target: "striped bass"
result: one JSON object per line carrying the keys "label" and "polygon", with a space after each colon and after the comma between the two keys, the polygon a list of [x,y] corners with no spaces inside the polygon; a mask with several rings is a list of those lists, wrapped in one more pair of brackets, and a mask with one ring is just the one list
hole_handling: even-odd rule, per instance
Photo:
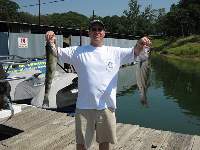
{"label": "striped bass", "polygon": [[57,61],[57,56],[55,44],[51,44],[51,43],[47,41],[46,46],[46,66],[45,83],[45,91],[43,103],[42,108],[48,108],[49,106],[49,98],[50,90],[52,85],[52,81],[54,77],[56,71]]}
{"label": "striped bass", "polygon": [[143,55],[145,54],[142,55],[146,57],[145,58],[144,60],[140,60],[137,64],[136,71],[136,78],[137,84],[139,91],[140,95],[140,99],[141,103],[145,106],[148,106],[147,97],[147,92],[149,85],[150,81],[149,83],[150,69],[150,64],[149,59],[150,51],[147,51],[143,52],[147,54]]}

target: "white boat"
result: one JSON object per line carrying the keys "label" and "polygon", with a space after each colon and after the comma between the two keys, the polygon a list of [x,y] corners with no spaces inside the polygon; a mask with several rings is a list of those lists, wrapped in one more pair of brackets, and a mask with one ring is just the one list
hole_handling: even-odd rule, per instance
{"label": "white boat", "polygon": [[[9,82],[11,86],[11,93],[10,91],[11,100],[15,103],[22,103],[31,104],[37,107],[41,107],[43,101],[44,95],[45,67],[45,60],[36,60],[27,59],[17,56],[11,55],[13,56],[0,56],[0,64],[3,65],[4,69],[7,73],[8,75],[4,80]],[[62,71],[56,71],[55,77],[54,77],[51,90],[50,93],[50,104],[49,108],[60,108],[68,106],[74,103],[76,99],[78,90],[77,89],[77,79],[73,79],[77,77],[77,75],[73,73],[66,73]]]}

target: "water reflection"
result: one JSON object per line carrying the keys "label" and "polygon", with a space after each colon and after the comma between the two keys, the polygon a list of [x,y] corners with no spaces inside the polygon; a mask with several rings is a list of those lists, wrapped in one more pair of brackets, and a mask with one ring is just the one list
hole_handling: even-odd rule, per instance
{"label": "water reflection", "polygon": [[136,89],[137,85],[136,87],[136,74],[135,72],[137,68],[136,67],[138,66],[134,65],[130,65],[132,66],[128,66],[120,68],[119,72],[118,83],[117,92],[117,96],[122,96],[132,92]]}
{"label": "water reflection", "polygon": [[196,63],[189,62],[180,60],[176,60],[168,59],[160,57],[153,57],[151,61],[155,74],[155,86],[159,87],[161,83],[164,88],[163,92],[166,97],[171,97],[176,100],[176,101],[181,108],[185,110],[184,112],[191,115],[200,117],[200,89],[199,91],[200,83],[200,64]]}
{"label": "water reflection", "polygon": [[[132,81],[129,84],[126,89],[121,88],[117,98],[117,105],[118,109],[116,110],[117,122],[123,123],[134,124],[150,128],[165,130],[183,133],[190,134],[195,134],[200,135],[200,92],[199,88],[200,84],[200,63],[190,62],[180,60],[176,60],[159,57],[151,57],[151,67],[152,69],[150,75],[150,86],[148,90],[147,97],[149,101],[149,107],[147,108],[143,107],[140,103],[138,90],[133,86]],[[130,77],[130,72],[125,70],[123,72],[125,78],[119,78],[119,83],[122,82],[122,79],[128,81]],[[131,70],[134,70],[133,66]]]}

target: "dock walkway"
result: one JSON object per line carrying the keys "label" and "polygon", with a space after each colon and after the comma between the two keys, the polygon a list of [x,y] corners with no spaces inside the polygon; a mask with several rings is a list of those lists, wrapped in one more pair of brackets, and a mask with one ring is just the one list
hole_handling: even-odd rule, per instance
{"label": "dock walkway", "polygon": [[[6,139],[1,138],[0,145],[0,150],[65,150],[75,150],[75,122],[74,117],[67,116],[67,114],[48,110],[41,109],[30,106],[22,107],[22,111],[18,113],[12,118],[6,122],[2,123],[2,118],[0,121],[0,136],[4,134],[10,135],[15,133],[19,134]],[[117,123],[117,130],[118,144],[110,147],[114,150],[200,150],[200,137],[196,135],[189,135],[171,132],[169,131],[164,131],[141,127],[137,125],[133,125],[127,124]],[[94,143],[92,150],[98,149],[97,143]]]}

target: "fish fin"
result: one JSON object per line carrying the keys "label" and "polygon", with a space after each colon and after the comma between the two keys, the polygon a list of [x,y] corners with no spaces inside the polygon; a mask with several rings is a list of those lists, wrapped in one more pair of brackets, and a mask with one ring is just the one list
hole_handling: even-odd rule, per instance
{"label": "fish fin", "polygon": [[45,98],[42,105],[42,108],[45,109],[49,108],[49,100],[46,98]]}

